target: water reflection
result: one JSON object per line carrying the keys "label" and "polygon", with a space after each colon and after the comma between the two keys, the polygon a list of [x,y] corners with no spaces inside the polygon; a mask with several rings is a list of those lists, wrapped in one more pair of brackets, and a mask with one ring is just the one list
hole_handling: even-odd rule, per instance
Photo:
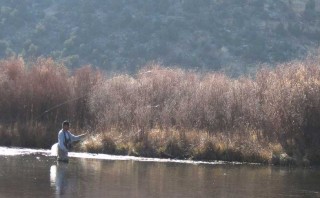
{"label": "water reflection", "polygon": [[[222,166],[196,165],[169,163],[146,163],[131,161],[110,161],[79,159],[72,164],[51,166],[50,171],[51,185],[55,187],[57,197],[64,195],[74,195],[73,191],[84,197],[105,197],[106,194],[111,197],[283,197],[287,196],[312,197],[319,195],[319,189],[315,183],[311,182],[311,178],[310,170],[296,170],[258,166]],[[314,179],[319,182],[319,175]]]}
{"label": "water reflection", "polygon": [[[105,183],[103,180],[104,178],[111,179],[107,177],[104,171],[109,167],[103,167],[104,162],[100,160],[80,159],[73,159],[68,163],[58,163],[50,166],[50,185],[55,191],[55,198],[62,197],[105,197],[106,188]],[[107,166],[114,163],[111,160],[110,163],[107,163]],[[99,186],[99,188],[95,187]]]}
{"label": "water reflection", "polygon": [[[56,195],[62,195],[66,193],[65,192],[68,186],[68,182],[66,178],[66,173],[68,166],[68,164],[63,163],[59,163],[56,165],[52,165],[50,168],[50,183],[52,187],[55,187],[56,193]],[[59,197],[61,196],[57,196]]]}
{"label": "water reflection", "polygon": [[320,173],[319,169],[312,169],[286,168],[266,166],[232,165],[196,165],[173,163],[145,162],[129,161],[87,159],[79,158],[72,158],[68,164],[57,164],[56,159],[51,157],[40,155],[8,156],[0,156],[0,197],[22,197],[26,198],[41,197],[137,197],[221,197],[235,197],[239,198],[250,197],[320,197]]}

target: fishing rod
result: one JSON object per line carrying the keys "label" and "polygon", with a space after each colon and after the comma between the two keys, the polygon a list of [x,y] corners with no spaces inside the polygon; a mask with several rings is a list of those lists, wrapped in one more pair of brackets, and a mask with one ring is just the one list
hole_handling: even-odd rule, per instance
{"label": "fishing rod", "polygon": [[87,94],[83,95],[79,97],[73,98],[58,104],[46,110],[34,119],[37,120],[46,114],[52,111],[53,110],[58,108],[66,104],[80,99],[85,97],[86,96],[90,94]]}
{"label": "fishing rod", "polygon": [[[74,98],[72,98],[63,102],[53,106],[49,108],[43,112],[34,119],[36,121],[46,114],[66,104],[80,99],[85,97],[90,94],[88,93],[89,94],[85,94],[81,96]],[[0,121],[0,123],[4,124],[11,123],[14,119],[13,118],[9,119]]]}

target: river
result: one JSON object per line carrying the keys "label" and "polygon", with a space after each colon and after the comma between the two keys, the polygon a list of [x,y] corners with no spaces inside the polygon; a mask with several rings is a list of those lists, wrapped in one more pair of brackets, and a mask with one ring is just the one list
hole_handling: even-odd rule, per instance
{"label": "river", "polygon": [[57,163],[54,156],[51,156],[50,150],[41,150],[0,147],[0,197],[5,198],[66,197],[139,197],[143,198],[152,197],[194,197],[198,198],[205,197],[234,197],[238,198],[257,197],[320,197],[320,168],[307,168],[278,167],[255,164],[250,164],[215,162],[198,162],[187,160],[174,160],[143,158],[124,156],[100,155],[81,153],[70,153],[70,163]]}

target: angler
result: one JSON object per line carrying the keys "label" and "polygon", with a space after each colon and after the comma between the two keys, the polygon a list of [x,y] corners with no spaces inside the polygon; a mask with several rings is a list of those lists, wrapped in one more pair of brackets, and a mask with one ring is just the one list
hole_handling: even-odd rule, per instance
{"label": "angler", "polygon": [[68,121],[64,121],[62,124],[62,129],[59,131],[58,136],[58,143],[57,147],[58,147],[57,157],[58,161],[68,162],[68,152],[72,147],[72,143],[75,142],[80,141],[83,137],[87,135],[87,133],[82,134],[77,136],[72,134],[69,130],[70,124],[70,122]]}

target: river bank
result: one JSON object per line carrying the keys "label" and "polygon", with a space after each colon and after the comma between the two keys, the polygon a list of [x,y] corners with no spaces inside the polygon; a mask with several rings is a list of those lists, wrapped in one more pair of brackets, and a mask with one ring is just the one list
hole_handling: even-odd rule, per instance
{"label": "river bank", "polygon": [[240,161],[266,163],[281,163],[281,159],[289,163],[304,164],[320,164],[320,123],[320,77],[319,58],[315,58],[278,65],[273,68],[264,68],[256,72],[255,76],[245,76],[235,79],[220,73],[200,73],[174,68],[169,68],[158,65],[148,65],[135,75],[121,74],[109,75],[90,66],[84,66],[72,71],[60,63],[50,59],[40,58],[27,64],[22,58],[12,58],[0,61],[0,145],[36,148],[50,148],[56,141],[63,120],[69,119],[74,133],[89,132],[90,136],[76,147],[81,151],[127,155],[184,159]]}
{"label": "river bank", "polygon": [[123,135],[119,136],[118,133],[103,133],[91,135],[83,141],[75,146],[75,151],[94,153],[101,153],[117,155],[122,155],[142,157],[161,158],[177,159],[201,161],[222,161],[231,162],[254,163],[285,166],[302,166],[319,165],[312,162],[305,156],[289,156],[282,147],[279,142],[267,142],[259,138],[256,132],[252,132],[244,136],[233,135],[227,136],[223,133],[213,135],[205,132],[183,132],[175,130],[167,131],[162,131],[157,129],[147,132],[139,131],[136,133],[125,136]]}

